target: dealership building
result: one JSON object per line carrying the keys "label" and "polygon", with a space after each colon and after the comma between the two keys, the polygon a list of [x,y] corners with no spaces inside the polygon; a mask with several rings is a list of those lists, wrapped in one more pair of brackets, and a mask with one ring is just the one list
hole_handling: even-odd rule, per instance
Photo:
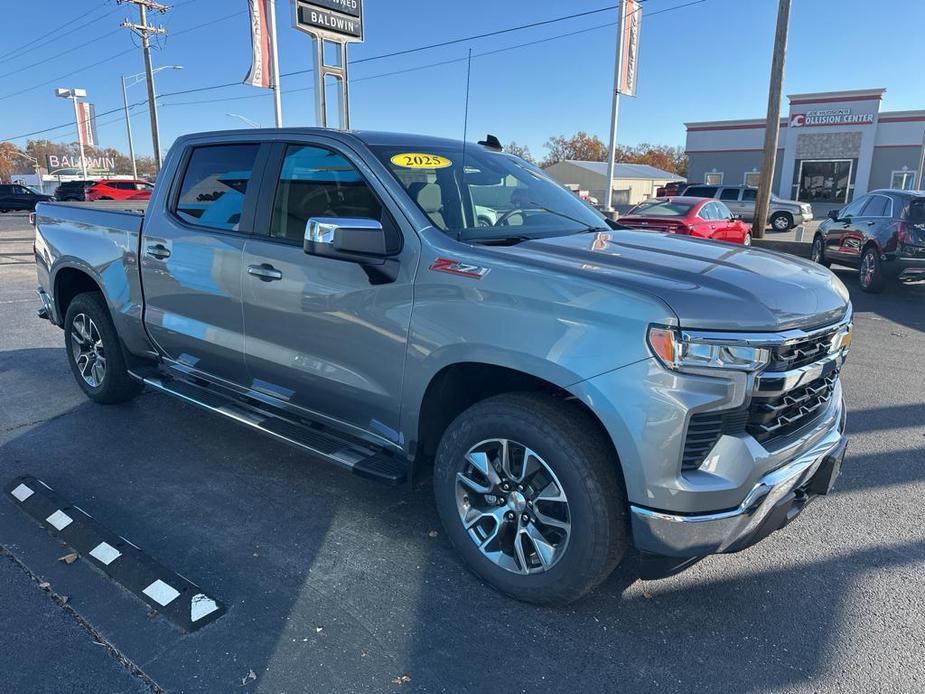
{"label": "dealership building", "polygon": [[[817,216],[843,205],[857,196],[878,188],[916,189],[925,187],[921,180],[925,151],[925,110],[907,111],[881,111],[885,89],[862,90],[790,95],[789,115],[780,121],[779,142],[772,190],[780,197],[812,203]],[[716,185],[757,185],[762,161],[766,120],[758,119],[687,123],[688,181]]]}

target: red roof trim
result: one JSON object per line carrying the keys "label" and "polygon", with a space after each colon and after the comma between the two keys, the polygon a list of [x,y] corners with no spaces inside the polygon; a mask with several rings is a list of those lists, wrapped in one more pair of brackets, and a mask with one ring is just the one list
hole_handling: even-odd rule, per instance
{"label": "red roof trim", "polygon": [[878,121],[882,123],[889,122],[925,122],[925,116],[913,116],[897,117],[881,116]]}
{"label": "red roof trim", "polygon": [[[716,125],[718,126],[696,126],[687,128],[688,132],[709,131],[739,130],[744,129],[765,129],[765,122],[760,123],[752,124]],[[782,120],[780,126],[781,127],[787,127],[787,121]]]}

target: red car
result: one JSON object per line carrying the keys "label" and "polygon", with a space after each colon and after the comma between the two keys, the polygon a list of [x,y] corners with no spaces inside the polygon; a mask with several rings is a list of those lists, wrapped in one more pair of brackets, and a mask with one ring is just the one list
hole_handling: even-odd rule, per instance
{"label": "red car", "polygon": [[86,197],[87,201],[106,200],[129,200],[150,199],[153,188],[152,184],[142,180],[100,180],[87,190]]}
{"label": "red car", "polygon": [[667,232],[746,245],[751,245],[751,229],[723,203],[715,199],[687,197],[653,198],[640,204],[618,219],[621,225],[633,228]]}

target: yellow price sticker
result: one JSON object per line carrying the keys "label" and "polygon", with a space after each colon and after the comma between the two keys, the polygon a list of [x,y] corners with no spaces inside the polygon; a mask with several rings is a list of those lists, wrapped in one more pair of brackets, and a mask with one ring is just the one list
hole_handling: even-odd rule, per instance
{"label": "yellow price sticker", "polygon": [[454,162],[444,157],[430,154],[420,153],[402,153],[394,156],[391,159],[392,164],[401,168],[416,169],[439,169],[451,167]]}

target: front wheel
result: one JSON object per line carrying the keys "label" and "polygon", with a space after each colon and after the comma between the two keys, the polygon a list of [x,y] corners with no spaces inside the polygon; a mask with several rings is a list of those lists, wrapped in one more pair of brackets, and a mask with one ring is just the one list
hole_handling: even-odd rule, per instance
{"label": "front wheel", "polygon": [[539,393],[504,394],[476,404],[459,416],[446,430],[438,449],[434,474],[435,495],[440,516],[448,537],[471,570],[497,590],[516,599],[539,604],[566,604],[577,600],[605,579],[625,555],[628,544],[625,494],[611,445],[590,417],[574,405]]}
{"label": "front wheel", "polygon": [[777,212],[770,218],[770,224],[773,229],[778,232],[782,232],[787,231],[794,226],[793,216],[785,212]]}
{"label": "front wheel", "polygon": [[743,245],[746,246],[751,246],[752,244],[752,237],[750,232],[747,232],[743,240]]}
{"label": "front wheel", "polygon": [[89,398],[99,403],[112,404],[127,401],[141,392],[142,385],[129,376],[119,339],[102,295],[95,291],[77,295],[68,306],[64,329],[69,364],[79,386]]}
{"label": "front wheel", "polygon": [[824,243],[822,236],[818,235],[813,240],[811,252],[811,259],[813,262],[828,268],[832,264],[826,259]]}
{"label": "front wheel", "polygon": [[863,291],[871,293],[878,293],[884,290],[885,282],[879,252],[874,246],[870,246],[864,252],[859,271],[859,281]]}

